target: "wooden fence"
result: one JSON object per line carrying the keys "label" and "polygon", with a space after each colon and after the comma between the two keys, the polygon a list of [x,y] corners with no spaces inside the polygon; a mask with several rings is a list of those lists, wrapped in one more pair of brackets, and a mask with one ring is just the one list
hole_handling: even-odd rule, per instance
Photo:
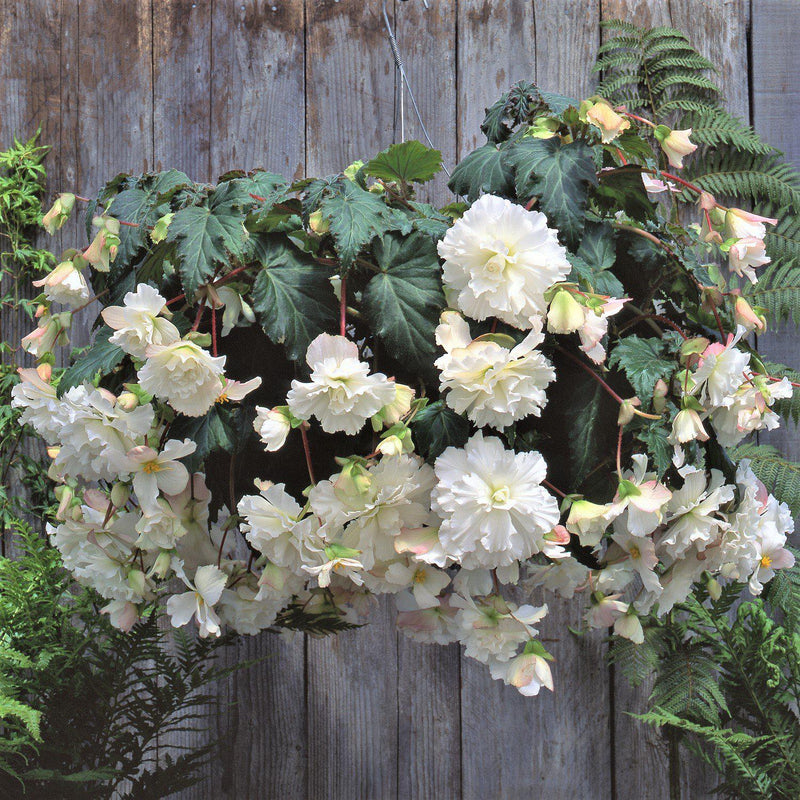
{"label": "wooden fence", "polygon": [[[672,752],[660,737],[626,716],[642,708],[644,690],[633,691],[607,665],[603,637],[566,634],[566,625],[580,626],[582,600],[554,604],[541,632],[555,656],[556,693],[528,699],[490,679],[484,666],[461,657],[458,647],[419,646],[396,634],[390,610],[383,604],[368,628],[326,640],[265,635],[241,640],[229,657],[264,659],[220,689],[224,701],[233,703],[214,723],[223,751],[208,763],[206,781],[180,796],[184,800],[284,798],[480,800],[547,797],[556,800],[662,800],[678,784],[683,798],[708,798],[712,779],[683,752]],[[400,139],[396,77],[378,0],[103,0],[0,0],[0,146],[43,125],[42,141],[55,147],[48,160],[51,189],[90,193],[115,173],[175,166],[201,181],[231,169],[262,166],[294,177],[331,173]],[[600,20],[622,17],[640,24],[670,24],[686,31],[700,50],[721,68],[719,77],[733,112],[749,120],[772,142],[800,162],[797,130],[800,101],[800,2],[793,0],[444,0],[388,1],[387,6],[424,121],[449,166],[478,143],[483,109],[515,80],[533,77],[543,88],[586,97],[594,86],[590,67],[603,36]],[[797,337],[789,333],[769,339],[770,354],[797,364]],[[55,245],[72,246],[79,232],[73,222]],[[422,138],[415,118],[406,113],[405,137]],[[800,440],[784,432],[780,442],[797,458]],[[448,193],[442,180],[434,187],[432,199],[442,201]],[[3,335],[15,334],[18,321],[3,319]]]}

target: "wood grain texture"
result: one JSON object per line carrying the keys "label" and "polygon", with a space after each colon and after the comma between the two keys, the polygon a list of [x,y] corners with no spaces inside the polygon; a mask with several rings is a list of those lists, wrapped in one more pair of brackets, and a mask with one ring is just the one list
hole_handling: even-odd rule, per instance
{"label": "wood grain texture", "polygon": [[[800,89],[796,77],[800,68],[800,30],[797,23],[798,7],[790,0],[761,0],[752,7],[752,122],[757,131],[769,142],[784,152],[787,158],[796,168],[800,168],[800,139],[797,134],[796,111],[800,102]],[[774,333],[759,337],[759,346],[771,360],[797,367],[800,362],[797,345],[798,329],[789,322]],[[778,447],[793,460],[800,461],[800,429],[790,423],[780,429],[759,437],[763,441]]]}
{"label": "wood grain texture", "polygon": [[534,80],[536,69],[534,7],[532,3],[521,0],[458,0],[458,94],[457,143],[459,159],[486,141],[479,127],[484,117],[485,109],[518,80]]}
{"label": "wood grain texture", "polygon": [[[523,698],[516,689],[491,679],[485,666],[467,658],[462,659],[462,706],[463,800],[515,797],[590,798],[594,800],[608,800],[612,798],[608,669],[605,662],[605,645],[600,632],[578,637],[568,631],[567,625],[579,630],[582,623],[582,606],[579,602],[564,601],[548,596],[549,615],[537,626],[543,642],[553,655],[554,693],[544,690],[535,698]],[[541,603],[543,597],[535,597],[533,603]]]}
{"label": "wood grain texture", "polygon": [[[322,640],[309,639],[307,647],[308,779],[307,797],[334,800],[357,798],[393,798],[397,796],[398,767],[398,709],[397,650],[393,605],[384,597],[365,628]],[[340,171],[354,160],[368,157],[394,142],[394,66],[384,31],[379,4],[365,4],[357,0],[323,1],[306,4],[306,76],[307,174],[324,175]]]}

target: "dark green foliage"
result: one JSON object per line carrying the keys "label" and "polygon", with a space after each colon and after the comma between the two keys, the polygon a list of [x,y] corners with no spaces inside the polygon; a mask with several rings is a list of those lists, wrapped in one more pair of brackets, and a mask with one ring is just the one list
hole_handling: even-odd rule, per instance
{"label": "dark green foliage", "polygon": [[303,632],[318,638],[348,630],[357,629],[359,625],[348,622],[344,617],[344,613],[332,603],[326,603],[320,606],[315,604],[313,612],[308,611],[305,603],[294,602],[281,611],[276,620],[276,625],[280,627]]}
{"label": "dark green foliage", "polygon": [[406,236],[390,234],[374,241],[372,254],[380,272],[369,279],[362,296],[363,313],[378,337],[394,356],[420,372],[429,370],[436,348],[434,332],[439,320],[440,311],[445,305],[436,246],[429,237],[420,232]]}
{"label": "dark green foliage", "polygon": [[97,331],[95,343],[91,345],[65,370],[59,383],[58,390],[59,394],[86,381],[91,383],[99,376],[108,377],[112,372],[125,358],[125,353],[121,348],[109,341],[112,331],[108,326],[103,326]]}
{"label": "dark green foliage", "polygon": [[443,401],[437,401],[422,408],[413,419],[412,426],[414,439],[417,450],[429,460],[433,460],[449,446],[462,447],[469,437],[470,426],[467,420],[445,405]]}
{"label": "dark green foliage", "polygon": [[367,175],[387,181],[397,181],[403,188],[412,183],[421,183],[429,181],[440,171],[442,158],[439,151],[429,149],[417,141],[412,140],[401,143],[394,144],[366,164],[364,170]]}
{"label": "dark green foliage", "polygon": [[20,526],[17,542],[23,553],[15,559],[0,558],[0,726],[0,796],[79,798],[110,798],[122,781],[132,780],[134,787],[126,797],[148,800],[165,797],[198,781],[198,770],[211,755],[211,745],[181,753],[175,761],[157,757],[156,738],[177,731],[203,730],[205,717],[215,706],[215,698],[205,690],[230,671],[215,666],[213,657],[226,640],[198,640],[178,632],[171,646],[154,613],[126,634],[112,627],[107,616],[97,613],[105,602],[90,591],[77,588],[62,566],[59,554],[35,534]]}
{"label": "dark green foliage", "polygon": [[478,148],[461,160],[454,170],[448,185],[451,190],[457,194],[465,196],[469,201],[473,201],[485,192],[505,196],[513,193],[513,176],[510,166],[504,157],[503,146],[498,146],[490,143]]}
{"label": "dark green foliage", "polygon": [[624,372],[639,399],[646,404],[652,399],[655,383],[660,379],[667,381],[677,367],[677,362],[671,360],[676,354],[673,338],[642,338],[636,335],[630,335],[618,342],[609,358],[609,366],[619,366]]}

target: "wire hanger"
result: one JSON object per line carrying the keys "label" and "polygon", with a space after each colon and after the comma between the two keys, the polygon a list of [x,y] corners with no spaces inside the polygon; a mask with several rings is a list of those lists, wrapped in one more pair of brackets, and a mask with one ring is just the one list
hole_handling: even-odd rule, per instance
{"label": "wire hanger", "polygon": [[[401,142],[405,140],[405,128],[404,87],[408,92],[414,111],[429,147],[435,148],[421,115],[417,102],[406,73],[404,63],[400,53],[399,48],[387,11],[386,0],[382,0],[382,11],[384,23],[395,63],[396,69],[401,78],[400,91],[400,112]],[[426,10],[430,8],[427,0],[421,0]],[[449,178],[450,172],[443,163],[442,168]],[[408,0],[400,0],[404,3]]]}

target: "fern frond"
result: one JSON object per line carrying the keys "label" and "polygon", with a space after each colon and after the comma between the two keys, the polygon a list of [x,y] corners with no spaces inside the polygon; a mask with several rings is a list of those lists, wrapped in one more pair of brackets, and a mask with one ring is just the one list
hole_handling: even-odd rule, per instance
{"label": "fern frond", "polygon": [[780,207],[773,204],[761,209],[763,216],[778,217],[778,225],[768,228],[765,240],[768,255],[775,260],[800,259],[800,214],[785,213]]}
{"label": "fern frond", "polygon": [[738,151],[752,153],[758,155],[774,155],[777,151],[773,147],[764,142],[754,130],[736,117],[721,109],[715,108],[706,108],[688,116],[680,124],[692,129],[692,139],[696,144],[718,147],[732,148]]}
{"label": "fern frond", "polygon": [[763,307],[775,322],[791,320],[800,326],[800,262],[793,260],[788,262],[775,261],[765,267],[756,284],[747,283],[741,291],[750,304]]}

